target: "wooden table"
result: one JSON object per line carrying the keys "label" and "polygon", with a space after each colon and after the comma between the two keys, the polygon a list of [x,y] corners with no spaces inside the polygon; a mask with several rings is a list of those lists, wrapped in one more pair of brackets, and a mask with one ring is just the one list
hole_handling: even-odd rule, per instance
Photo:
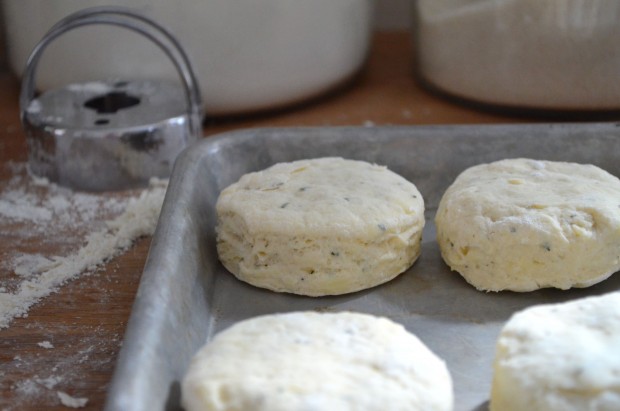
{"label": "wooden table", "polygon": [[[26,318],[16,318],[7,329],[0,329],[0,409],[17,410],[68,409],[61,405],[56,392],[63,391],[72,396],[88,398],[86,409],[102,409],[105,400],[106,389],[111,378],[149,246],[150,238],[141,238],[124,254],[107,262],[97,273],[79,277],[31,308]],[[411,48],[408,33],[380,33],[375,36],[367,66],[350,84],[330,94],[291,108],[243,117],[205,120],[204,136],[246,127],[301,126],[454,124],[477,123],[504,123],[534,121],[522,116],[509,117],[482,111],[448,101],[421,88],[414,79]],[[20,127],[17,104],[19,83],[8,73],[0,73],[0,183],[10,181],[17,165],[24,165],[27,153],[24,136]],[[11,268],[2,262],[12,251],[18,235],[0,218],[0,279],[13,275]],[[39,241],[35,239],[26,244],[30,251],[50,255],[59,250],[54,243]],[[80,244],[64,244],[64,251],[69,246],[79,248]]]}

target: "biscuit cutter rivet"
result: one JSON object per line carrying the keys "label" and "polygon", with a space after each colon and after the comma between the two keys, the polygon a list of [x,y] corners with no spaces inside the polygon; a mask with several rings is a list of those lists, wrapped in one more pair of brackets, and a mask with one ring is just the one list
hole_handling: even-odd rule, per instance
{"label": "biscuit cutter rivet", "polygon": [[[129,9],[118,7],[95,7],[73,13],[56,23],[35,47],[29,56],[23,76],[20,97],[20,113],[29,149],[29,166],[32,173],[71,188],[89,191],[119,190],[147,185],[151,177],[165,178],[170,175],[175,158],[186,147],[202,137],[201,120],[202,108],[200,90],[187,54],[172,34],[156,22]],[[111,25],[125,28],[143,35],[156,44],[173,63],[181,79],[182,86],[168,82],[151,80],[109,80],[75,84],[45,92],[35,98],[35,72],[43,50],[55,39],[68,31],[88,25]]]}

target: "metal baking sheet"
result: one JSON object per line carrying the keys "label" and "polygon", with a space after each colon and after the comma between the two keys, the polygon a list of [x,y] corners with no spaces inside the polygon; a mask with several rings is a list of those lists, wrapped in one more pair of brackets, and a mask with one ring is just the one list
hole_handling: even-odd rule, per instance
{"label": "metal baking sheet", "polygon": [[[558,302],[620,289],[620,273],[591,288],[564,291],[549,289],[528,293],[486,293],[477,291],[443,264],[435,239],[434,214],[441,195],[458,174],[471,165],[506,158],[524,157],[596,164],[616,175],[620,175],[620,125],[609,123],[587,124],[333,128],[256,129],[229,133],[206,139],[185,151],[176,162],[156,232],[153,239],[106,404],[106,410],[180,410],[180,382],[193,353],[217,332],[240,320],[263,314],[301,310],[356,311],[386,316],[404,325],[447,362],[454,382],[456,411],[487,411],[495,343],[499,331],[511,314],[532,304]],[[342,296],[314,298],[275,293],[250,286],[237,280],[220,265],[216,256],[214,233],[215,216],[214,205],[220,190],[248,172],[262,169],[275,163],[322,156],[339,156],[383,164],[415,183],[425,198],[427,223],[423,236],[422,255],[413,267],[391,282],[368,290]]]}

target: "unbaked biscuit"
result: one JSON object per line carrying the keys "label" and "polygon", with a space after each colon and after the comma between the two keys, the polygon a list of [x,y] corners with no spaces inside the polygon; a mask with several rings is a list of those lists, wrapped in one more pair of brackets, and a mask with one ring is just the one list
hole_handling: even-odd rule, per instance
{"label": "unbaked biscuit", "polygon": [[240,322],[219,334],[195,355],[182,382],[182,403],[187,411],[323,411],[327,410],[350,411],[452,411],[453,396],[451,378],[445,364],[416,337],[401,326],[385,318],[347,312],[335,313],[298,312],[264,316]]}
{"label": "unbaked biscuit", "polygon": [[598,167],[573,163],[529,160],[525,159],[511,159],[476,166],[464,171],[446,191],[440,202],[436,216],[437,238],[443,259],[453,270],[457,271],[470,283],[480,290],[495,291],[503,290],[530,291],[546,287],[565,289],[573,287],[587,287],[606,279],[620,268],[620,180]]}
{"label": "unbaked biscuit", "polygon": [[226,268],[238,278],[256,286],[276,291],[315,296],[343,294],[369,288],[390,280],[410,267],[419,256],[421,237],[424,224],[424,203],[421,195],[413,184],[384,167],[363,162],[338,158],[322,158],[277,164],[263,171],[246,174],[236,183],[223,190],[217,201],[217,249],[220,260]]}
{"label": "unbaked biscuit", "polygon": [[490,411],[620,411],[620,292],[597,297],[591,297],[560,304],[536,306],[515,314],[503,328],[497,343],[490,407]]}

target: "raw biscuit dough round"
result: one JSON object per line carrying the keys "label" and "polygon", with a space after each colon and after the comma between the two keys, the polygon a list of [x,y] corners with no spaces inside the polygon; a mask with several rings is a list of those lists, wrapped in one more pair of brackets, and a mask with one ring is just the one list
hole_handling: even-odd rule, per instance
{"label": "raw biscuit dough round", "polygon": [[595,166],[563,162],[539,161],[527,159],[510,159],[473,167],[464,171],[446,191],[440,202],[436,216],[437,238],[444,261],[479,290],[493,291],[508,290],[523,292],[548,287],[567,289],[573,287],[587,287],[604,280],[620,268],[620,179]]}
{"label": "raw biscuit dough round", "polygon": [[238,278],[253,285],[275,291],[314,296],[343,294],[369,288],[390,280],[410,267],[419,256],[422,231],[424,224],[424,205],[422,197],[415,185],[384,167],[363,162],[338,158],[322,158],[277,164],[263,171],[246,174],[237,182],[223,190],[217,201],[217,249],[220,260],[226,268]]}
{"label": "raw biscuit dough round", "polygon": [[616,292],[602,296],[585,298],[566,303],[535,306],[515,314],[501,331],[497,345],[490,405],[490,411],[620,411],[620,293]]}
{"label": "raw biscuit dough round", "polygon": [[295,312],[284,314],[266,315],[241,322],[218,334],[194,356],[182,383],[182,403],[187,411],[321,411],[328,410],[351,411],[445,411],[452,410],[453,397],[451,377],[444,363],[415,336],[406,331],[403,326],[385,318],[364,314],[345,312],[337,313]]}

